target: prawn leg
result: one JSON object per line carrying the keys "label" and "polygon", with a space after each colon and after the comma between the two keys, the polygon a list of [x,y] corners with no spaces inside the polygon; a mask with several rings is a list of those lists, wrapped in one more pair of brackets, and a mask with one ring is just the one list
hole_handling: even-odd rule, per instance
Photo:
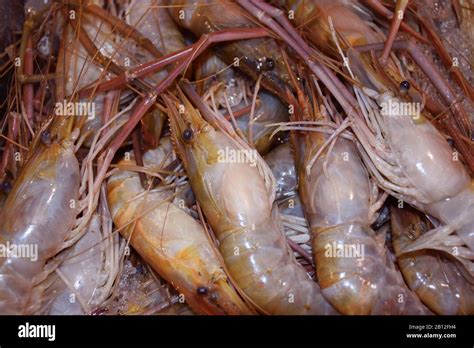
{"label": "prawn leg", "polygon": [[396,15],[392,19],[390,28],[387,39],[384,46],[380,59],[381,64],[384,65],[386,64],[393,44],[398,33],[398,31],[404,17],[404,14],[410,0],[397,0],[395,11]]}

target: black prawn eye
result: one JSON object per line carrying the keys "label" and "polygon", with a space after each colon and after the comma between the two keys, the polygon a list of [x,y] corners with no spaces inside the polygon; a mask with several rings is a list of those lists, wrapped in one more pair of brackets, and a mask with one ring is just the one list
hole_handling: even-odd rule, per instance
{"label": "black prawn eye", "polygon": [[197,293],[200,295],[206,295],[208,292],[208,288],[203,286],[197,288]]}
{"label": "black prawn eye", "polygon": [[182,136],[184,140],[184,141],[188,141],[192,140],[192,139],[194,135],[193,131],[191,130],[193,129],[187,128],[183,131]]}
{"label": "black prawn eye", "polygon": [[410,83],[407,81],[405,80],[400,83],[400,92],[405,93],[410,89]]}
{"label": "black prawn eye", "polygon": [[271,58],[266,58],[263,69],[267,71],[270,71],[274,69],[275,67],[275,61]]}

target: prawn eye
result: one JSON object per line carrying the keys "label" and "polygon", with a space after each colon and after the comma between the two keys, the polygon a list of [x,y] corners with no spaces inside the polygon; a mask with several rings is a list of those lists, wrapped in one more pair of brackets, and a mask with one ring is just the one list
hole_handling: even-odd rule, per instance
{"label": "prawn eye", "polygon": [[203,286],[197,288],[197,293],[200,295],[206,295],[208,292],[208,288]]}
{"label": "prawn eye", "polygon": [[12,187],[11,183],[8,181],[4,181],[4,182],[0,184],[0,189],[6,193],[9,193],[11,191]]}
{"label": "prawn eye", "polygon": [[182,136],[184,140],[184,141],[188,141],[192,140],[192,139],[194,135],[193,131],[191,130],[193,129],[187,128],[183,131]]}
{"label": "prawn eye", "polygon": [[41,140],[45,145],[49,145],[51,142],[51,135],[49,131],[46,130],[42,132],[41,136]]}
{"label": "prawn eye", "polygon": [[400,90],[402,93],[406,93],[410,88],[410,83],[407,81],[405,80],[400,83]]}
{"label": "prawn eye", "polygon": [[275,61],[271,58],[266,58],[264,68],[264,70],[270,71],[274,69],[275,67]]}

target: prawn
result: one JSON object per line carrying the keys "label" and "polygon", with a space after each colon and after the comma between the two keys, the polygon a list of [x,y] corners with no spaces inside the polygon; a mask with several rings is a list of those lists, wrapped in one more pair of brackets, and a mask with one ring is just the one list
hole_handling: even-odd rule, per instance
{"label": "prawn", "polygon": [[0,261],[0,312],[4,314],[31,314],[37,310],[44,288],[36,285],[41,281],[47,271],[44,268],[48,259],[54,256],[62,247],[64,242],[75,222],[77,210],[74,202],[78,200],[79,184],[79,166],[74,149],[74,142],[77,133],[49,145],[40,144],[33,152],[30,158],[21,170],[7,199],[0,215],[0,241],[5,246],[7,242],[12,246],[30,250],[31,255],[16,255],[6,258],[2,257]]}
{"label": "prawn", "polygon": [[[208,121],[216,124],[214,126],[206,121],[182,93],[180,99],[184,107],[184,114],[179,114],[177,109],[179,102],[165,95],[164,99],[169,110],[170,123],[175,149],[182,160],[192,188],[204,214],[217,237],[220,250],[230,274],[237,284],[262,312],[270,314],[336,314],[335,310],[323,297],[317,284],[310,279],[306,272],[297,262],[285,239],[283,228],[276,209],[273,205],[275,195],[274,178],[268,167],[257,153],[251,162],[241,161],[236,162],[223,160],[220,156],[227,151],[239,152],[252,150],[243,140],[239,140],[234,132],[232,137],[224,128],[228,123],[210,120],[219,116],[208,109]],[[249,160],[248,152],[244,152]]]}
{"label": "prawn", "polygon": [[464,264],[470,274],[474,274],[474,218],[471,213],[474,209],[474,182],[464,166],[438,129],[429,121],[425,113],[414,108],[410,110],[390,107],[394,105],[402,106],[412,102],[404,98],[396,96],[394,92],[381,87],[379,77],[372,69],[365,70],[376,83],[364,89],[364,94],[376,100],[376,106],[366,99],[361,105],[367,112],[370,122],[378,121],[380,125],[380,147],[376,148],[367,142],[369,136],[359,133],[358,137],[366,155],[366,161],[378,183],[384,190],[399,199],[408,203],[441,221],[442,225],[423,235],[406,247],[405,252],[426,249],[439,249],[451,254]]}
{"label": "prawn", "polygon": [[[378,192],[371,183],[367,172],[357,152],[357,148],[346,134],[342,134],[347,126],[347,121],[341,121],[326,97],[321,97],[319,109],[310,107],[319,100],[313,95],[313,102],[303,96],[303,91],[296,86],[299,93],[300,109],[306,111],[295,114],[295,122],[301,121],[305,131],[298,131],[298,126],[291,125],[284,128],[293,130],[291,138],[296,157],[296,164],[299,180],[298,186],[306,217],[311,228],[313,256],[316,264],[317,278],[323,294],[333,306],[343,314],[428,314],[427,310],[415,295],[406,286],[401,276],[389,262],[384,246],[384,240],[379,240],[369,226],[375,219],[375,213],[383,202],[385,197],[378,198]],[[327,132],[312,131],[308,124],[326,125]],[[330,114],[338,123],[332,124]],[[311,89],[304,95],[312,95]]]}
{"label": "prawn", "polygon": [[[171,195],[169,189],[158,189],[147,192],[142,187],[137,173],[130,171],[119,171],[111,176],[107,183],[108,199],[115,225],[119,228],[120,232],[131,244],[151,267],[173,285],[184,297],[189,306],[199,314],[251,314],[252,310],[243,301],[231,285],[222,265],[218,254],[207,235],[202,225],[169,199]],[[172,146],[169,138],[162,138],[158,148],[145,153],[143,159],[146,167],[151,170],[171,164],[172,159]],[[133,159],[121,161],[119,165],[134,165]]]}

